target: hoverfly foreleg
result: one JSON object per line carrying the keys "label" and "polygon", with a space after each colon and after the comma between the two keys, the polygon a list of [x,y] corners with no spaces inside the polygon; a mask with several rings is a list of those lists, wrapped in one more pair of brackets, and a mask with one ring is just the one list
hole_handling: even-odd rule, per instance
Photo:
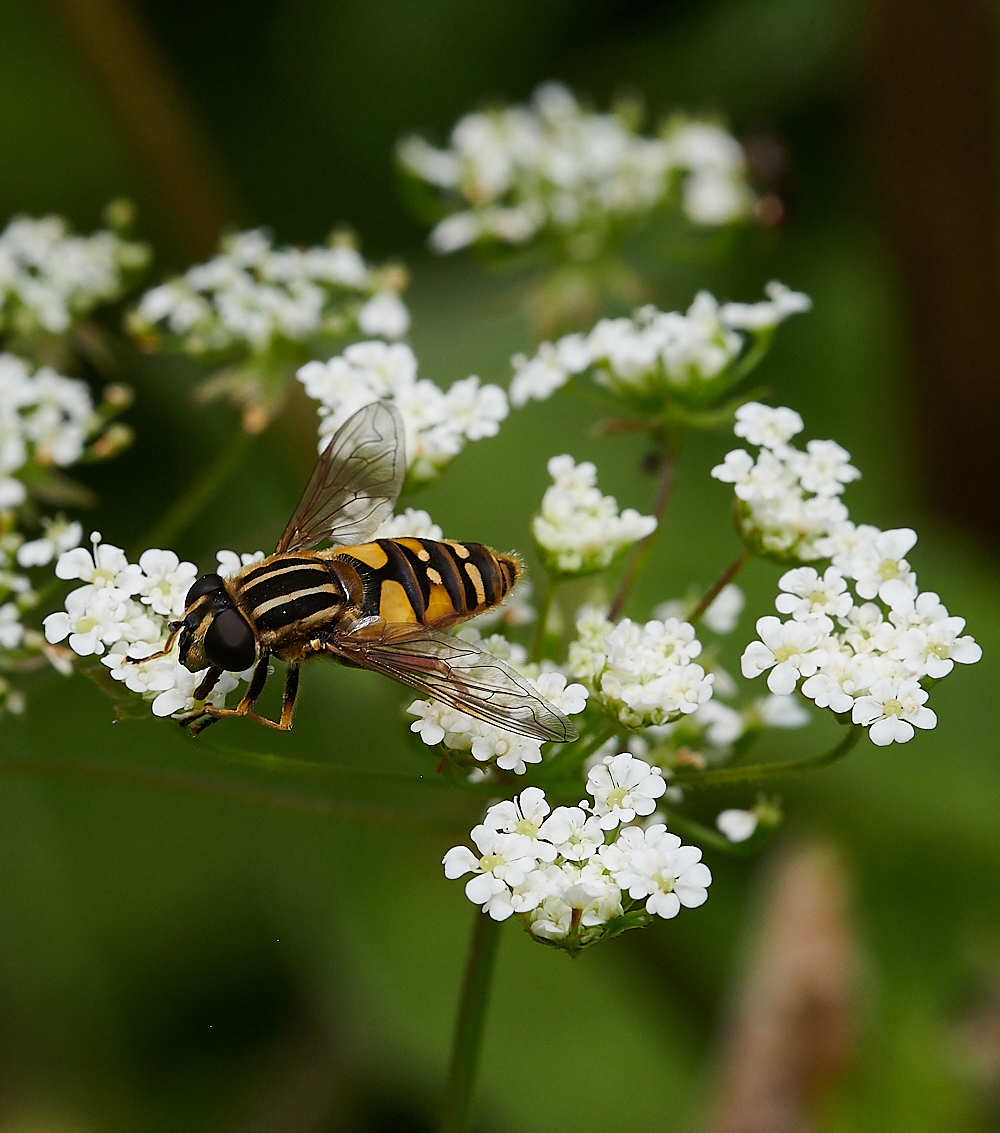
{"label": "hoverfly foreleg", "polygon": [[183,627],[183,622],[172,622],[170,625],[172,630],[163,648],[160,650],[146,657],[133,657],[126,654],[123,660],[125,664],[140,664],[147,661],[157,660],[170,654],[172,650],[177,637]]}

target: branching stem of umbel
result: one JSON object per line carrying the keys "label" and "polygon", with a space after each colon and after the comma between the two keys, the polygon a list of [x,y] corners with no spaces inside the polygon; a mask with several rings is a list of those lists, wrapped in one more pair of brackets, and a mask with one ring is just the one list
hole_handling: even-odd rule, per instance
{"label": "branching stem of umbel", "polygon": [[699,603],[686,620],[691,624],[695,624],[712,604],[724,588],[733,581],[750,559],[749,553],[743,551],[730,565],[709,589]]}
{"label": "branching stem of umbel", "polygon": [[482,1044],[493,972],[503,922],[496,921],[476,907],[474,924],[453,1036],[451,1053],[443,1100],[440,1133],[466,1133],[469,1127],[477,1071]]}
{"label": "branching stem of umbel", "polygon": [[659,533],[665,511],[670,498],[673,482],[674,461],[670,450],[665,446],[658,450],[656,455],[659,471],[659,482],[656,496],[651,513],[657,520],[657,527],[642,540],[629,561],[608,615],[609,620],[616,621],[623,610],[635,581]]}

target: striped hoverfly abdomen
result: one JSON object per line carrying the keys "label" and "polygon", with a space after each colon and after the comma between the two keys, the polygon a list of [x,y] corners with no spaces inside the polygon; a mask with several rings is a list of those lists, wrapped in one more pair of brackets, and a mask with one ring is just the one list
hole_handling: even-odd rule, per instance
{"label": "striped hoverfly abdomen", "polygon": [[[271,557],[247,565],[229,578],[207,573],[190,586],[183,617],[170,625],[171,635],[162,651],[142,661],[167,655],[178,642],[180,663],[203,677],[192,697],[201,706],[179,721],[194,734],[223,716],[243,716],[284,731],[291,727],[300,663],[316,656],[375,671],[499,728],[544,741],[569,742],[578,736],[571,723],[520,674],[476,645],[440,632],[502,603],[521,576],[520,560],[477,543],[411,538],[372,538],[392,512],[406,473],[402,420],[392,404],[379,400],[359,410],[341,426],[319,458],[305,490]],[[280,721],[268,720],[252,710],[267,680],[271,655],[288,664]],[[244,673],[254,667],[245,695],[234,710],[204,703],[224,672]],[[316,550],[327,539],[333,546]]]}
{"label": "striped hoverfly abdomen", "polygon": [[349,577],[345,567],[356,572],[363,591],[362,616],[379,617],[392,624],[422,625],[431,628],[444,628],[490,609],[502,602],[521,576],[522,567],[514,556],[497,553],[481,544],[413,538],[386,539],[351,547],[336,548],[320,553],[346,582]]}

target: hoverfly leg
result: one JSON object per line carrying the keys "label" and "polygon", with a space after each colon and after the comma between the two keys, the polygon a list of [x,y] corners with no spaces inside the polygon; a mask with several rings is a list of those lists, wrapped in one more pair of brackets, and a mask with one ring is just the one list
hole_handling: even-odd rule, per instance
{"label": "hoverfly leg", "polygon": [[222,674],[222,669],[215,667],[211,667],[207,672],[205,677],[193,694],[194,700],[203,700],[208,697],[218,682]]}
{"label": "hoverfly leg", "polygon": [[299,667],[295,665],[288,665],[283,692],[281,713],[279,727],[283,730],[289,730],[292,725],[292,720],[299,682]]}
{"label": "hoverfly leg", "polygon": [[209,726],[217,722],[221,718],[209,713],[204,713],[194,719],[194,720],[188,727],[189,733],[192,737],[196,737]]}
{"label": "hoverfly leg", "polygon": [[266,653],[256,665],[250,682],[244,696],[235,710],[237,715],[246,715],[250,713],[254,704],[262,692],[268,676],[268,657]]}
{"label": "hoverfly leg", "polygon": [[157,660],[169,655],[172,650],[177,637],[183,627],[183,623],[179,622],[172,622],[170,627],[174,627],[162,649],[146,657],[132,657],[127,654],[122,661],[126,664],[140,664],[147,661]]}

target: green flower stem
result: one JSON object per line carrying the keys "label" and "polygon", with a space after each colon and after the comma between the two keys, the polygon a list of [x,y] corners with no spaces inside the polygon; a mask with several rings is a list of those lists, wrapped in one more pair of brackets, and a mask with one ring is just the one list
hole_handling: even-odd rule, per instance
{"label": "green flower stem", "polygon": [[143,549],[150,547],[169,547],[179,534],[185,530],[230,479],[242,462],[254,438],[242,428],[237,428],[215,460],[193,484],[180,496],[161,519],[146,535]]}
{"label": "green flower stem", "polygon": [[549,575],[539,603],[531,653],[532,661],[537,662],[541,660],[544,654],[547,632],[547,625],[552,605],[560,580]]}
{"label": "green flower stem", "polygon": [[706,593],[693,612],[686,620],[694,625],[701,617],[723,589],[737,576],[750,559],[749,553],[743,551]]}
{"label": "green flower stem", "polygon": [[819,769],[835,762],[844,756],[854,747],[865,729],[860,725],[852,725],[849,732],[839,744],[829,751],[819,756],[798,760],[686,773],[676,773],[670,781],[670,785],[693,789],[760,781]]}
{"label": "green flower stem", "polygon": [[466,1133],[469,1127],[475,1082],[485,1025],[492,975],[503,922],[497,922],[477,908],[474,914],[475,919],[456,1020],[443,1102],[440,1133]]}
{"label": "green flower stem", "polygon": [[669,501],[673,484],[673,458],[665,444],[658,452],[660,475],[659,483],[651,514],[657,519],[657,524],[653,531],[641,541],[632,556],[619,586],[608,615],[609,620],[614,621],[619,617],[626,603],[635,581],[659,533],[662,523],[662,517]]}

